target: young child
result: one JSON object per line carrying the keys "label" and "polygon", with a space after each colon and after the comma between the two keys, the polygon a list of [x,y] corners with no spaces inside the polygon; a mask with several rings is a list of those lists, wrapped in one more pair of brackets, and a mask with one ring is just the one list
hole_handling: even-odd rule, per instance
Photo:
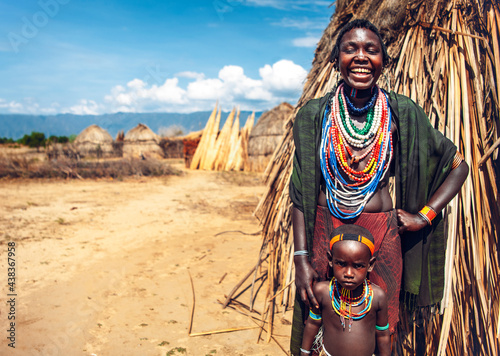
{"label": "young child", "polygon": [[366,279],[367,275],[373,268],[375,260],[373,256],[374,248],[374,238],[367,229],[354,225],[343,225],[332,232],[328,257],[330,266],[333,270],[333,277],[331,281],[318,282],[312,287],[319,305],[312,306],[306,323],[302,341],[301,356],[309,355],[319,328],[323,325],[320,355],[333,356],[350,355],[365,356],[372,356],[377,346],[379,355],[391,355],[388,317],[387,300],[384,292],[378,285],[372,284]]}

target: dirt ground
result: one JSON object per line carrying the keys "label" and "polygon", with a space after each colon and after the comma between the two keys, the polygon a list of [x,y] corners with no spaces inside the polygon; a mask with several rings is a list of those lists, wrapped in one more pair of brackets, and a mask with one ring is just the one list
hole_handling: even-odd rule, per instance
{"label": "dirt ground", "polygon": [[[248,317],[229,308],[223,309],[219,303],[256,262],[261,242],[260,235],[250,235],[261,230],[252,213],[265,189],[258,174],[205,172],[184,170],[180,161],[172,161],[173,165],[183,171],[180,175],[158,178],[132,178],[121,181],[113,180],[14,180],[0,181],[0,313],[0,355],[211,355],[285,355],[277,342],[288,350],[291,315],[290,310],[277,316],[275,326],[276,341],[265,342],[267,335],[258,343],[259,328],[204,336],[188,336],[188,329],[193,299],[189,273],[192,277],[196,299],[192,333],[257,326]],[[8,289],[8,244],[15,248],[14,254],[16,282],[13,291]],[[8,347],[11,325],[15,321],[15,348]],[[263,309],[263,302],[259,299],[254,306],[258,311]]]}

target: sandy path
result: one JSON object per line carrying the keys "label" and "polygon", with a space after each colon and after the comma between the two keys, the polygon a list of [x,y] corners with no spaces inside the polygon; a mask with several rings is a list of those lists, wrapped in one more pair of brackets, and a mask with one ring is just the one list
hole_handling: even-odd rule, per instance
{"label": "sandy path", "polygon": [[[0,347],[0,355],[284,355],[276,343],[257,342],[258,329],[189,338],[187,331],[192,298],[188,270],[192,275],[196,293],[196,308],[192,332],[207,331],[255,325],[249,318],[230,309],[222,309],[218,303],[249,270],[256,260],[261,236],[230,232],[215,236],[219,232],[239,230],[252,234],[260,229],[251,214],[265,188],[256,175],[226,174],[211,172],[185,171],[183,175],[164,178],[117,181],[18,181],[0,182],[0,284],[7,286],[7,241],[16,242],[16,349],[8,347],[8,290],[2,286],[0,317],[2,340]],[[286,348],[288,343],[290,312],[286,312],[282,323],[277,322],[277,340]],[[256,308],[261,311],[262,303],[256,302]]]}

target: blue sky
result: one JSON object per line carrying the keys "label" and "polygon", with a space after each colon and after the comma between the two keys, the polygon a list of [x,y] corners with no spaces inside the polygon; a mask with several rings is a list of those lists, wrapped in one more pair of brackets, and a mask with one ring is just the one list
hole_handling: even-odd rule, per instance
{"label": "blue sky", "polygon": [[285,100],[294,104],[300,95],[306,74],[310,69],[316,45],[334,10],[331,1],[265,0],[117,1],[50,0],[18,1],[0,0],[0,113],[55,114],[59,113],[96,114],[118,112],[189,112],[213,109],[217,99],[225,110],[237,105],[243,110],[267,110]]}

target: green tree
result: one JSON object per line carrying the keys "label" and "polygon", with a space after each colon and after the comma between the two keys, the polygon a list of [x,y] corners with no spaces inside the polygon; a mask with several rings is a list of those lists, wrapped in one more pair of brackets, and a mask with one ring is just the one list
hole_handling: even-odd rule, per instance
{"label": "green tree", "polygon": [[45,142],[46,138],[44,133],[36,132],[32,131],[34,132],[31,132],[31,135],[24,135],[22,139],[20,139],[20,143],[21,143],[28,146],[32,148],[37,148],[39,151],[39,147],[45,145]]}

